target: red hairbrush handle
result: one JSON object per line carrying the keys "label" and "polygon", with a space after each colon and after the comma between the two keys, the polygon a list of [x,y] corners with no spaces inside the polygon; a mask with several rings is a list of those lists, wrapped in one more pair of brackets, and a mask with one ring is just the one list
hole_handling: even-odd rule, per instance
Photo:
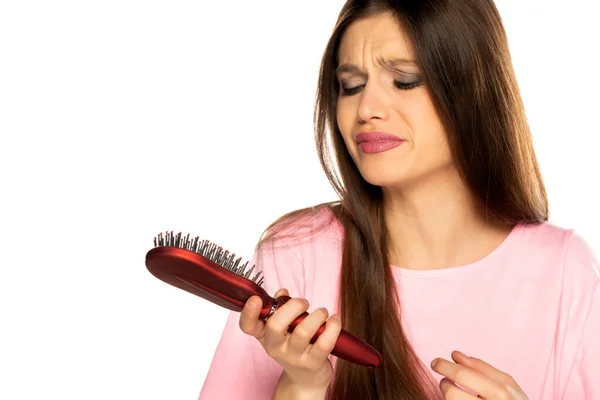
{"label": "red hairbrush handle", "polygon": [[[380,366],[382,359],[380,353],[368,344],[342,329],[340,333],[334,348],[330,354],[350,362],[370,368],[375,368]],[[305,311],[291,323],[288,329],[290,333],[300,324],[309,313]],[[327,323],[323,323],[309,342],[313,344],[324,331]],[[275,299],[277,302],[275,309],[276,310],[292,298],[288,296],[282,296]]]}

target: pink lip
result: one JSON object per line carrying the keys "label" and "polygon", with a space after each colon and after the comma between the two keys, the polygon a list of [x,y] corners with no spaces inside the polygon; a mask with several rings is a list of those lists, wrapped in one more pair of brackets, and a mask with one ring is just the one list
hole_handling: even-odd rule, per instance
{"label": "pink lip", "polygon": [[359,144],[363,142],[386,141],[400,141],[404,140],[395,135],[389,133],[381,132],[363,132],[356,135],[356,140]]}
{"label": "pink lip", "polygon": [[404,140],[395,135],[383,132],[362,132],[356,136],[356,140],[362,152],[371,154],[383,152],[399,146]]}

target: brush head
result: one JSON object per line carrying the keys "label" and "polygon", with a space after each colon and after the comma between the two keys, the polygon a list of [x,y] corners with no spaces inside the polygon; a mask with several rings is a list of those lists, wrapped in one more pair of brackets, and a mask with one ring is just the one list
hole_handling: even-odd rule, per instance
{"label": "brush head", "polygon": [[153,275],[167,283],[201,297],[225,308],[240,312],[247,300],[253,295],[257,295],[263,299],[263,314],[267,315],[272,305],[273,300],[262,287],[263,279],[261,272],[255,272],[255,265],[250,266],[248,262],[243,262],[242,258],[207,240],[202,240],[198,237],[182,236],[181,232],[176,235],[167,231],[164,236],[161,232],[154,239],[154,248],[149,251],[146,256],[146,266]]}
{"label": "brush head", "polygon": [[231,253],[220,246],[207,240],[200,240],[199,235],[190,240],[190,234],[184,237],[180,231],[177,235],[167,231],[164,237],[160,232],[154,239],[154,247],[167,247],[184,249],[196,253],[222,267],[234,273],[252,281],[261,286],[263,282],[260,271],[253,276],[252,275],[256,265],[249,266],[248,260],[244,264],[241,257],[236,259],[235,253]]}

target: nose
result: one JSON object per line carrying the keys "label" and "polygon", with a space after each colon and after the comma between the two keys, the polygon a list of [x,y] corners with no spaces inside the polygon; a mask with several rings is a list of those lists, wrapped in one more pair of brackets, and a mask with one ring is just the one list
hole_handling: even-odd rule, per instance
{"label": "nose", "polygon": [[358,118],[361,123],[366,123],[378,120],[386,120],[388,117],[388,108],[381,89],[376,86],[371,80],[365,86],[362,93],[358,109]]}

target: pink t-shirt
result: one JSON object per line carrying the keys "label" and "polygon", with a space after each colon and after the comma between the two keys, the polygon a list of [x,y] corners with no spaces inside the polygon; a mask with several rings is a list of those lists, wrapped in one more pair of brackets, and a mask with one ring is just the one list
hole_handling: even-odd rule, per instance
{"label": "pink t-shirt", "polygon": [[[440,270],[416,271],[392,267],[398,285],[402,307],[402,323],[408,337],[420,359],[428,368],[433,359],[439,357],[449,359],[453,349],[481,359],[514,377],[530,399],[600,400],[600,266],[591,249],[581,237],[572,231],[545,223],[538,225],[517,225],[504,242],[486,258],[468,265]],[[325,306],[333,315],[337,310],[343,228],[336,220],[326,228],[300,241],[290,239],[260,248],[252,260],[265,274],[265,290],[272,296],[279,288],[287,288],[291,296],[307,298],[311,304],[309,311]],[[244,334],[239,327],[239,313],[232,312],[228,319],[198,400],[232,399],[263,400],[271,398],[282,368],[267,355],[257,340]],[[317,211],[313,225],[333,215],[328,211]],[[442,378],[429,370],[438,381]]]}

